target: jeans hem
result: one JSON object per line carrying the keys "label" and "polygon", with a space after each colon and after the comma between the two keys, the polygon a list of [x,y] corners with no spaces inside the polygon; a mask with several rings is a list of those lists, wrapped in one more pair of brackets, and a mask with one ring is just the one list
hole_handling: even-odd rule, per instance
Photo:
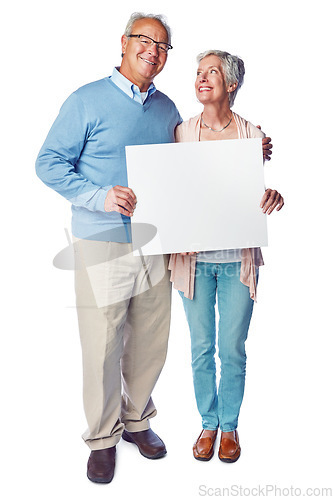
{"label": "jeans hem", "polygon": [[238,429],[237,428],[236,426],[235,428],[226,430],[227,429],[222,429],[222,427],[220,428],[221,430],[221,432],[232,432]]}

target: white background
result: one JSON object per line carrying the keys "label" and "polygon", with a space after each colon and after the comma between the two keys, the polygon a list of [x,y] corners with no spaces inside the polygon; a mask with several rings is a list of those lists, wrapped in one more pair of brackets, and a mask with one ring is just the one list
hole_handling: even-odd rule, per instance
{"label": "white background", "polygon": [[[215,488],[247,488],[269,485],[285,488],[333,487],[329,473],[332,469],[332,367],[332,311],[331,217],[332,169],[330,131],[332,107],[331,73],[331,18],[329,1],[251,1],[167,2],[131,1],[124,2],[73,0],[43,1],[9,1],[1,10],[1,155],[2,181],[1,196],[2,260],[1,441],[1,488],[7,489],[4,498],[125,498],[200,498],[199,490],[212,493]],[[245,82],[233,110],[264,129],[274,140],[274,158],[265,168],[266,185],[281,190],[287,203],[282,212],[269,216],[269,247],[263,251],[266,264],[261,273],[258,298],[247,343],[248,361],[246,392],[239,422],[242,456],[236,464],[221,464],[216,455],[208,464],[193,460],[191,447],[201,427],[193,396],[188,332],[178,295],[174,296],[169,356],[153,396],[159,411],[151,426],[165,439],[169,455],[160,461],[146,461],[130,443],[119,444],[116,476],[109,486],[93,485],[85,476],[89,451],[79,436],[86,429],[81,399],[81,357],[74,304],[73,273],[52,267],[53,256],[67,245],[64,229],[70,227],[70,205],[35,178],[34,160],[63,100],[77,87],[110,74],[120,62],[120,39],[130,13],[137,10],[165,13],[173,30],[173,49],[163,73],[156,79],[156,85],[174,100],[185,120],[201,110],[193,91],[197,52],[214,47],[242,56],[246,66]]]}

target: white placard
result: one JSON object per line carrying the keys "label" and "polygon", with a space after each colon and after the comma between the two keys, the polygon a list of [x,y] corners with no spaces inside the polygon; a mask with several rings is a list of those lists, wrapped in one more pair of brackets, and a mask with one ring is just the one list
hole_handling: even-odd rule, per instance
{"label": "white placard", "polygon": [[142,248],[143,255],[165,254],[192,251],[215,250],[267,246],[267,229],[266,218],[259,205],[264,192],[264,178],[262,158],[262,139],[241,139],[234,140],[211,141],[131,146],[126,146],[126,153],[128,176],[128,185],[135,192],[138,201],[132,220],[133,247],[138,248],[145,239],[142,234],[143,223],[157,228],[157,236]]}

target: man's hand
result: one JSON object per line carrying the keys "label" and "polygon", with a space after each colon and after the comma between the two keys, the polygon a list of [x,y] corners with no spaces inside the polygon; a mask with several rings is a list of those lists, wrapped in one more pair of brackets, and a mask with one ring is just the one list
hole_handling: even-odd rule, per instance
{"label": "man's hand", "polygon": [[272,149],[273,145],[271,143],[271,139],[270,137],[266,137],[262,139],[263,156],[264,160],[270,161],[272,153]]}
{"label": "man's hand", "polygon": [[[262,143],[263,155],[264,160],[270,161],[271,158],[270,157],[272,154],[272,150],[273,146],[271,143],[271,139],[270,137],[266,137],[262,139]],[[261,126],[259,125],[256,127],[261,130]]]}
{"label": "man's hand", "polygon": [[115,211],[127,216],[132,217],[137,201],[136,197],[134,193],[130,188],[122,186],[117,185],[108,191],[105,201],[104,206],[105,211],[110,212]]}
{"label": "man's hand", "polygon": [[267,215],[270,215],[276,207],[276,211],[282,210],[281,209],[284,205],[284,200],[280,193],[279,194],[276,190],[266,189],[266,190],[261,201],[260,206],[263,210],[263,213],[267,213]]}

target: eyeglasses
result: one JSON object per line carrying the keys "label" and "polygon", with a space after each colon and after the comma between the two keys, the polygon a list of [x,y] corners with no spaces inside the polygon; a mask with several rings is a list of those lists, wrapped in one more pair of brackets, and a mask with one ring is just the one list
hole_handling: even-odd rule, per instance
{"label": "eyeglasses", "polygon": [[132,34],[126,37],[129,38],[138,38],[139,40],[144,46],[151,47],[155,44],[156,44],[158,50],[160,50],[165,53],[169,52],[167,51],[173,48],[170,44],[163,42],[157,42],[151,38],[147,36],[139,34],[138,35]]}

